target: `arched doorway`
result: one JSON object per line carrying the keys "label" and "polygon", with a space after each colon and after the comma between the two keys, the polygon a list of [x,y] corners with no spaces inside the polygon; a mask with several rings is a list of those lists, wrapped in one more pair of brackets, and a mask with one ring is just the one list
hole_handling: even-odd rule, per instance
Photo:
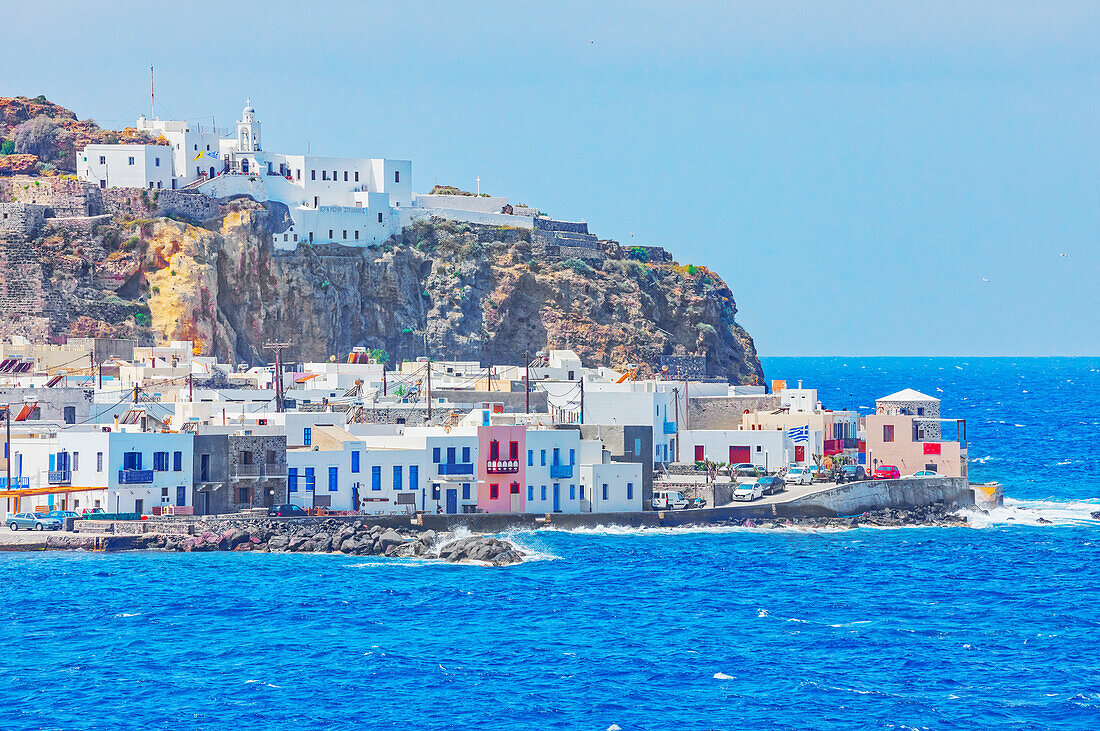
{"label": "arched doorway", "polygon": [[211,165],[209,172],[209,174],[210,178],[214,178],[216,175],[215,168]]}
{"label": "arched doorway", "polygon": [[247,174],[249,170],[248,162],[248,158],[243,158],[241,163],[241,167],[242,173]]}

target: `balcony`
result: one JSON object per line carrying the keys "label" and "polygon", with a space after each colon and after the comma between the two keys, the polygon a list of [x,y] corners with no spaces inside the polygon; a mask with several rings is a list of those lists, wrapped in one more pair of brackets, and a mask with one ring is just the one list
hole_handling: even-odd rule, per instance
{"label": "balcony", "polygon": [[253,463],[255,464],[240,464],[233,467],[231,471],[231,479],[237,480],[250,479],[286,478],[286,468],[275,464]]}
{"label": "balcony", "polygon": [[47,477],[47,482],[52,485],[67,485],[71,484],[72,474],[70,470],[49,470]]}
{"label": "balcony", "polygon": [[438,463],[438,474],[442,476],[451,475],[473,475],[473,463]]}
{"label": "balcony", "polygon": [[119,471],[119,484],[151,484],[154,480],[154,472],[151,470],[124,469]]}
{"label": "balcony", "polygon": [[[29,477],[17,477],[12,478],[11,489],[29,488]],[[9,489],[8,480],[6,476],[0,476],[0,489]]]}
{"label": "balcony", "polygon": [[486,460],[486,472],[489,474],[513,474],[518,473],[520,464],[518,460]]}
{"label": "balcony", "polygon": [[663,433],[666,435],[672,435],[676,434],[677,428],[676,422],[672,422],[665,420],[663,423]]}
{"label": "balcony", "polygon": [[550,466],[550,477],[553,479],[569,479],[573,477],[573,465],[563,464],[554,464]]}

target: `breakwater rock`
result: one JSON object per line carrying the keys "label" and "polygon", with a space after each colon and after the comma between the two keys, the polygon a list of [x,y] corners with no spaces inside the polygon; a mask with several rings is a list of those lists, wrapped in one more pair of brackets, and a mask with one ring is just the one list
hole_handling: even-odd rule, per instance
{"label": "breakwater rock", "polygon": [[195,526],[194,535],[148,534],[144,536],[144,547],[183,552],[226,551],[259,551],[285,553],[337,553],[360,556],[409,557],[441,560],[453,563],[472,562],[501,566],[520,563],[526,554],[511,542],[486,535],[466,535],[428,530],[421,532],[404,531],[358,521],[351,523],[333,520],[311,523],[271,520],[227,520],[207,522]]}
{"label": "breakwater rock", "polygon": [[948,505],[940,503],[909,509],[894,509],[890,508],[868,511],[858,515],[849,516],[761,519],[749,519],[726,524],[752,528],[803,528],[826,529],[852,529],[862,527],[916,527],[920,526],[943,527],[966,527],[968,523],[966,516],[959,513],[957,505]]}

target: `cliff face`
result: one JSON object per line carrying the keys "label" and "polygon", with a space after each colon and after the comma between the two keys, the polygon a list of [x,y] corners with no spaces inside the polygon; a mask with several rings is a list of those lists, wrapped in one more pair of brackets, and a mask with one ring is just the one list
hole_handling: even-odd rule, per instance
{"label": "cliff face", "polygon": [[224,215],[201,226],[155,215],[138,219],[131,213],[102,219],[93,229],[46,221],[35,235],[7,232],[0,240],[0,337],[18,333],[33,337],[100,335],[135,337],[146,343],[176,339],[195,340],[198,351],[252,364],[268,360],[262,344],[270,339],[292,343],[288,358],[319,359],[344,355],[353,345],[386,349],[395,360],[428,353],[433,357],[519,364],[523,353],[548,348],[573,348],[587,364],[617,367],[636,362],[643,374],[654,372],[661,354],[705,354],[708,373],[738,383],[763,381],[751,337],[735,323],[736,306],[731,291],[719,277],[703,268],[611,258],[601,263],[544,258],[533,252],[527,231],[440,222],[418,224],[383,246],[369,249],[301,244],[295,252],[275,252],[271,240],[289,225],[285,208],[240,199],[224,207]]}

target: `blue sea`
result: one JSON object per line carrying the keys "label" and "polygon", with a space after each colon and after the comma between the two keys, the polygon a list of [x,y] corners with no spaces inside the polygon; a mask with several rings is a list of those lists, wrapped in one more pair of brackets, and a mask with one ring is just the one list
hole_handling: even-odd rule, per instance
{"label": "blue sea", "polygon": [[537,559],[508,569],[336,556],[243,554],[0,553],[0,729],[595,729],[1100,729],[1100,522],[1088,516],[1100,507],[1100,359],[767,359],[766,376],[817,387],[826,406],[872,408],[875,398],[910,386],[942,398],[944,415],[968,419],[972,480],[999,480],[1006,485],[1006,508],[974,518],[974,528],[861,529],[843,532],[736,529],[543,531],[513,535]]}

